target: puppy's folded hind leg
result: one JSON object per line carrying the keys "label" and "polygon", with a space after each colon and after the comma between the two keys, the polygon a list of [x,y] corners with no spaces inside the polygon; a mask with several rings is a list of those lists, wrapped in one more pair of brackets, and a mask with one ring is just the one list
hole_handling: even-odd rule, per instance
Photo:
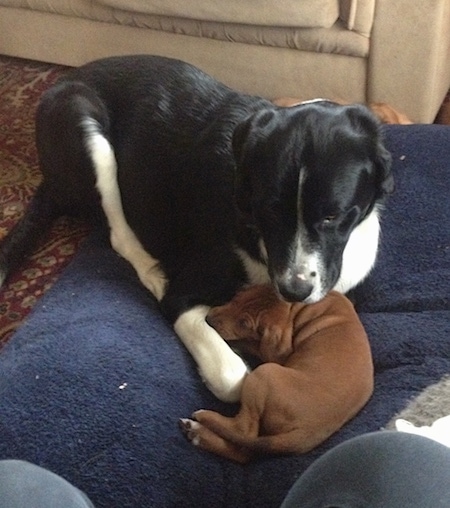
{"label": "puppy's folded hind leg", "polygon": [[190,442],[195,446],[206,451],[213,453],[242,464],[248,463],[252,457],[253,453],[249,450],[243,447],[234,444],[222,438],[196,421],[182,417],[179,421],[180,429]]}

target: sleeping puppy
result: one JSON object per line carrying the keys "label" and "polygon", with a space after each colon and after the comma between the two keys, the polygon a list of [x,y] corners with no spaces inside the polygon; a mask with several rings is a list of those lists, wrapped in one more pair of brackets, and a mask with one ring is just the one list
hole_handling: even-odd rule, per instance
{"label": "sleeping puppy", "polygon": [[22,219],[3,241],[0,248],[0,283],[21,263],[59,215],[77,215],[109,229],[112,248],[133,266],[142,285],[157,298],[161,310],[195,361],[208,388],[223,401],[237,401],[248,369],[245,363],[205,320],[209,307],[227,302],[244,284],[271,283],[285,300],[312,303],[321,300],[331,289],[346,292],[366,278],[376,260],[380,228],[379,217],[385,197],[394,189],[389,154],[384,146],[377,119],[365,106],[341,106],[326,100],[290,108],[278,107],[268,100],[235,91],[186,62],[150,55],[105,58],[71,70],[43,96],[36,115],[36,142],[43,179]]}
{"label": "sleeping puppy", "polygon": [[[376,103],[369,103],[368,107],[379,119],[383,124],[394,124],[409,125],[413,123],[406,115],[400,112],[387,103],[378,102]],[[281,97],[283,98],[274,99],[274,104],[284,107],[289,107],[298,105],[303,103],[314,102],[312,101],[306,101],[304,102],[299,99],[287,97]],[[347,104],[343,101],[333,101],[342,105]]]}
{"label": "sleeping puppy", "polygon": [[295,454],[307,452],[321,443],[348,421],[365,405],[373,392],[373,367],[369,342],[363,327],[351,303],[345,296],[333,291],[320,302],[310,305],[282,302],[271,286],[251,286],[240,292],[228,304],[210,309],[207,320],[227,341],[231,341],[247,352],[258,357],[264,362],[246,377],[243,385],[240,412],[234,417],[226,417],[212,411],[202,410],[194,412],[193,419],[181,419],[180,424],[183,431],[194,445],[243,464],[258,454]]}

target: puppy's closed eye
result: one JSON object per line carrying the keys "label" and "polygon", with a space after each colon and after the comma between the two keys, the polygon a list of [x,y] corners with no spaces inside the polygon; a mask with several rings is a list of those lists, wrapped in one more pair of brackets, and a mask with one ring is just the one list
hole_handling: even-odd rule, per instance
{"label": "puppy's closed eye", "polygon": [[248,315],[244,314],[238,319],[237,324],[238,328],[241,330],[246,331],[251,330],[253,329],[253,325],[252,321]]}

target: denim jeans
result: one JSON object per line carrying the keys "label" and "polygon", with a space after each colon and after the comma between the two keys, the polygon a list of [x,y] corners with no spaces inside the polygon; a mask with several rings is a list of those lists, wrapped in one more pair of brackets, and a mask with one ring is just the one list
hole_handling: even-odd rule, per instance
{"label": "denim jeans", "polygon": [[380,431],[356,437],[345,442],[328,451],[313,463],[300,477],[293,486],[282,504],[282,508],[450,508],[450,448],[425,437],[394,431]]}

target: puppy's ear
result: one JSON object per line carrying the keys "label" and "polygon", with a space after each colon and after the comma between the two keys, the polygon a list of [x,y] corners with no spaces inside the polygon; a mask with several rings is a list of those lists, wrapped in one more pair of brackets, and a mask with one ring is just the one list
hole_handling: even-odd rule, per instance
{"label": "puppy's ear", "polygon": [[390,194],[394,191],[394,179],[391,170],[392,163],[392,159],[391,155],[384,147],[380,142],[378,149],[377,158],[376,162],[378,181],[379,197]]}
{"label": "puppy's ear", "polygon": [[292,327],[290,322],[288,326],[284,326],[272,324],[271,326],[268,326],[260,333],[261,339],[259,347],[261,359],[265,361],[272,361],[280,363],[284,363],[286,359],[292,352]]}

